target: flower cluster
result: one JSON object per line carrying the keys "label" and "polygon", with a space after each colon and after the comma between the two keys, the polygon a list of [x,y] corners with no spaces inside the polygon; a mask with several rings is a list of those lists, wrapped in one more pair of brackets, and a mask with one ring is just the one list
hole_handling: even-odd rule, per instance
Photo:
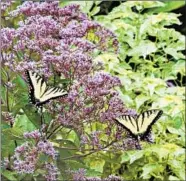
{"label": "flower cluster", "polygon": [[53,159],[55,159],[57,155],[57,153],[53,147],[52,143],[51,143],[48,141],[39,141],[37,145],[38,151],[46,154],[47,155],[52,156]]}
{"label": "flower cluster", "polygon": [[13,113],[7,112],[2,112],[3,120],[4,121],[8,123],[10,123],[10,125],[14,125],[13,124],[15,120],[15,119],[12,114]]}
{"label": "flower cluster", "polygon": [[45,177],[47,181],[53,181],[57,180],[58,170],[58,168],[53,164],[49,163],[45,163],[45,168],[47,171],[47,175],[46,173]]}
{"label": "flower cluster", "polygon": [[74,178],[71,180],[78,181],[122,181],[122,178],[117,176],[111,175],[110,175],[106,178],[100,179],[102,178],[96,177],[87,177],[86,174],[86,170],[82,168],[78,169],[80,170],[74,171],[69,171],[67,172],[72,174],[72,178]]}
{"label": "flower cluster", "polygon": [[[11,54],[14,51],[15,56],[10,60],[11,62],[5,64],[14,71],[23,72],[25,68],[30,69],[39,69],[41,73],[47,74],[49,76],[52,71],[60,72],[62,74],[67,78],[72,78],[71,75],[78,78],[91,72],[92,66],[92,61],[90,57],[90,53],[97,48],[98,49],[106,51],[110,46],[114,51],[118,49],[117,40],[113,33],[97,23],[92,21],[84,14],[80,10],[79,5],[71,5],[61,8],[58,6],[58,2],[44,2],[42,3],[29,1],[24,3],[14,11],[10,12],[10,14],[13,18],[20,15],[24,15],[24,21],[19,21],[19,27],[16,29],[4,28],[0,31],[3,35],[2,48],[5,52],[12,48]],[[30,61],[33,65],[26,66]],[[49,69],[52,65],[54,70]],[[15,65],[11,63],[16,61]],[[51,55],[47,55],[49,51]],[[19,52],[19,55],[16,53]]]}
{"label": "flower cluster", "polygon": [[[63,106],[61,106],[61,111],[59,112],[63,112],[63,115],[57,116],[58,122],[60,122],[63,124],[67,124],[69,125],[81,127],[83,122],[87,122],[99,120],[104,112],[106,111],[104,107],[108,105],[110,97],[115,97],[116,95],[115,91],[112,90],[114,87],[120,85],[120,83],[119,79],[110,75],[106,73],[101,72],[91,76],[92,75],[87,75],[81,78],[78,82],[74,82],[68,95],[66,101],[64,105],[67,105],[69,109],[67,109]],[[113,110],[120,106],[116,104],[113,108]],[[125,109],[124,106],[123,109]],[[78,124],[73,124],[76,123]]]}
{"label": "flower cluster", "polygon": [[[24,134],[24,138],[33,140],[16,148],[14,156],[13,168],[19,173],[32,173],[36,171],[38,167],[43,168],[46,172],[45,178],[48,180],[57,180],[58,170],[54,163],[56,158],[57,153],[51,142],[42,138],[41,131],[46,137],[55,133],[57,126],[69,127],[75,130],[77,134],[81,135],[82,140],[80,140],[83,146],[91,146],[96,149],[100,149],[104,147],[105,141],[100,140],[101,134],[113,135],[112,130],[115,118],[124,114],[136,114],[127,109],[119,98],[117,93],[114,88],[122,84],[118,78],[103,72],[103,64],[99,62],[94,64],[93,58],[97,52],[110,51],[118,52],[118,42],[115,36],[112,32],[101,25],[89,19],[85,14],[80,11],[79,5],[71,5],[61,8],[57,1],[53,1],[40,3],[38,2],[26,1],[14,11],[10,12],[11,17],[16,19],[23,18],[18,23],[17,29],[9,28],[4,28],[0,30],[3,35],[2,44],[2,54],[3,66],[17,73],[22,73],[24,78],[25,69],[32,70],[48,78],[48,82],[52,82],[56,86],[63,83],[62,78],[67,82],[64,86],[68,91],[68,96],[60,99],[56,99],[55,102],[49,103],[45,105],[45,111],[51,115],[53,122],[48,128],[47,133],[44,133],[45,129],[41,129]],[[73,180],[79,180],[88,179],[85,175],[85,170],[81,169],[73,173]],[[99,121],[108,127],[105,129],[90,129],[91,125]],[[39,163],[41,156],[45,156],[52,162]],[[88,134],[85,128],[92,130]],[[115,136],[117,139],[120,135],[117,133]]]}
{"label": "flower cluster", "polygon": [[7,2],[1,2],[1,13],[4,14],[7,9],[11,6],[13,2],[10,0],[5,1]]}
{"label": "flower cluster", "polygon": [[36,147],[30,147],[30,146],[27,142],[22,145],[18,147],[15,149],[15,153],[13,157],[14,160],[13,165],[14,170],[15,170],[19,173],[33,173],[36,167],[36,165],[38,158],[38,152]]}
{"label": "flower cluster", "polygon": [[[30,139],[30,138],[34,138],[35,140],[35,144],[31,143],[32,142],[27,142],[17,147],[15,150],[14,156],[11,158],[14,160],[13,163],[13,168],[19,173],[33,173],[36,171],[38,164],[43,164],[47,174],[46,176],[47,180],[56,180],[57,174],[57,169],[53,162],[56,158],[57,153],[50,142],[46,140],[47,141],[41,141],[43,140],[38,141],[41,137],[40,132],[37,130],[34,131],[25,133],[24,132],[24,137]],[[38,162],[39,159],[43,154],[50,158],[50,163],[47,162],[43,163]]]}

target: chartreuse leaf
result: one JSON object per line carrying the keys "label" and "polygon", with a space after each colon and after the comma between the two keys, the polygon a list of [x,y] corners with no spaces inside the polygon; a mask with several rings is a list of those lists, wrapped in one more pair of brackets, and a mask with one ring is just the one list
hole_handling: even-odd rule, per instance
{"label": "chartreuse leaf", "polygon": [[156,177],[156,178],[160,178],[163,179],[163,177],[159,175],[163,172],[164,168],[162,165],[161,165],[157,163],[148,163],[150,164],[146,164],[142,169],[143,171],[140,177],[144,179],[150,179],[152,175]]}
{"label": "chartreuse leaf", "polygon": [[80,141],[76,132],[75,131],[71,131],[67,137],[66,139],[72,142],[78,147],[80,145]]}
{"label": "chartreuse leaf", "polygon": [[137,111],[141,105],[145,103],[144,102],[148,100],[150,98],[148,96],[141,94],[142,95],[138,95],[135,99],[136,107]]}
{"label": "chartreuse leaf", "polygon": [[101,159],[95,159],[94,161],[93,159],[91,163],[89,163],[90,168],[98,172],[103,173],[103,169],[105,162],[105,160]]}
{"label": "chartreuse leaf", "polygon": [[176,181],[180,179],[179,178],[175,176],[170,175],[168,179],[168,180],[172,181]]}
{"label": "chartreuse leaf", "polygon": [[128,152],[124,152],[121,156],[121,163],[128,162],[130,159],[129,153]]}
{"label": "chartreuse leaf", "polygon": [[130,159],[130,163],[131,165],[134,161],[138,160],[143,157],[144,153],[142,149],[141,151],[137,151],[134,153],[129,155]]}
{"label": "chartreuse leaf", "polygon": [[144,58],[148,55],[156,51],[157,49],[156,45],[155,44],[155,43],[148,41],[141,41],[141,42],[133,47],[133,49],[129,50],[128,53],[129,56],[143,56]]}
{"label": "chartreuse leaf", "polygon": [[165,0],[164,5],[163,7],[159,7],[148,10],[149,13],[155,13],[164,12],[168,12],[179,8],[185,5],[185,1],[181,1],[179,0],[177,1],[166,1]]}
{"label": "chartreuse leaf", "polygon": [[181,180],[184,180],[185,178],[185,171],[184,167],[185,169],[185,165],[184,161],[181,162],[180,160],[172,159],[173,160],[169,160],[168,163],[171,168],[171,169],[176,176]]}
{"label": "chartreuse leaf", "polygon": [[99,6],[95,6],[90,13],[92,17],[93,16],[95,15],[100,11],[100,7]]}

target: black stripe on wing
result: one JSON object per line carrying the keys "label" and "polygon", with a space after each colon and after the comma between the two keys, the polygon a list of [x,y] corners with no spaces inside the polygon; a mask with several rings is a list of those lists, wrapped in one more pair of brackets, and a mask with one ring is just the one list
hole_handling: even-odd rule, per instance
{"label": "black stripe on wing", "polygon": [[29,85],[29,98],[32,104],[36,104],[36,100],[34,94],[34,88],[31,78],[29,74],[29,71],[27,70],[26,69],[25,73],[27,80],[27,81]]}
{"label": "black stripe on wing", "polygon": [[149,116],[149,113],[154,113],[155,111],[159,111],[153,120],[150,124],[147,129],[143,135],[141,135],[141,139],[143,140],[147,138],[145,137],[148,137],[149,133],[150,134],[152,126],[161,116],[163,113],[163,111],[162,110],[158,110],[154,109],[155,110],[149,110],[143,113],[147,113]]}
{"label": "black stripe on wing", "polygon": [[[67,92],[66,94],[52,97],[51,98],[46,100],[46,101],[41,102],[37,102],[36,105],[38,106],[42,106],[42,105],[47,103],[51,100],[64,97],[67,96]],[[59,89],[63,90],[64,89],[58,88]]]}
{"label": "black stripe on wing", "polygon": [[[38,83],[40,79],[41,81],[41,88],[44,82],[46,85],[47,86],[47,84],[41,76],[36,73],[31,71],[29,72],[27,69],[25,72],[27,79],[27,81],[29,85],[29,98],[32,104],[36,105],[38,107],[42,106],[44,104],[48,103],[50,100],[66,96],[67,94],[67,93],[63,95],[54,96],[49,99],[48,99],[44,101],[40,102],[40,100],[36,99],[34,93],[35,89],[32,82],[30,75],[30,74],[31,73],[34,77],[35,76],[37,84]],[[65,91],[61,88],[55,87],[47,87],[45,91],[43,95],[44,96],[47,91],[51,89],[51,91],[47,94],[54,93],[60,91]]]}
{"label": "black stripe on wing", "polygon": [[[130,135],[130,137],[135,138],[133,139],[138,140],[137,135],[133,134],[131,130],[127,128],[124,124],[120,123],[117,119],[115,119],[116,123],[127,131]],[[119,117],[119,119],[123,119],[124,120],[130,121],[133,126],[135,125],[132,123],[131,116],[134,120],[135,119],[137,118],[132,116],[126,115],[122,115],[124,116]]]}

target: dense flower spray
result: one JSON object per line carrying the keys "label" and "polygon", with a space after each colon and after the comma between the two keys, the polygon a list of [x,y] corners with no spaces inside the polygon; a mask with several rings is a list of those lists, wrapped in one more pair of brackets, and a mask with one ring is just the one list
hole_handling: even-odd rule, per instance
{"label": "dense flower spray", "polygon": [[[115,35],[109,30],[97,23],[89,19],[85,14],[80,11],[79,5],[70,5],[60,8],[58,1],[44,2],[40,3],[38,2],[26,1],[15,10],[8,13],[9,8],[12,2],[2,4],[3,11],[2,12],[4,20],[18,20],[18,24],[15,28],[5,27],[1,29],[2,41],[2,55],[1,53],[2,66],[9,74],[14,73],[18,74],[25,78],[24,74],[25,70],[32,70],[48,78],[48,82],[52,83],[55,87],[62,85],[68,92],[68,96],[49,103],[45,106],[45,111],[51,115],[52,121],[46,125],[41,126],[47,128],[24,133],[24,138],[33,141],[24,143],[16,148],[13,158],[13,169],[19,173],[34,173],[38,167],[42,167],[46,172],[45,178],[48,180],[57,180],[58,170],[55,161],[57,154],[52,144],[48,139],[55,135],[57,129],[65,127],[75,131],[79,136],[81,145],[79,149],[82,149],[88,146],[92,149],[101,149],[105,147],[105,142],[100,139],[101,134],[106,134],[109,142],[111,135],[116,139],[120,137],[121,133],[112,131],[115,124],[114,119],[119,116],[125,114],[132,115],[136,113],[127,109],[119,98],[117,93],[114,88],[122,84],[119,79],[103,71],[104,65],[100,62],[94,62],[94,57],[99,54],[106,51],[118,52],[118,42]],[[92,128],[92,124],[98,122],[105,125],[101,130],[96,130]],[[40,165],[39,162],[41,155],[49,157],[51,164],[48,160]],[[74,172],[74,178],[81,178],[78,174]],[[10,117],[10,112],[3,115],[7,118]],[[91,130],[88,135],[87,129]],[[13,124],[12,116],[10,122]],[[79,170],[81,171],[83,176],[83,170]]]}

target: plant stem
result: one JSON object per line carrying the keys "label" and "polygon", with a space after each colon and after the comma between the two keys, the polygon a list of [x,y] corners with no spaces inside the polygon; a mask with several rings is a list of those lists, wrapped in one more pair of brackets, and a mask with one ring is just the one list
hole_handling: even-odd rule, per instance
{"label": "plant stem", "polygon": [[118,140],[115,140],[113,141],[101,149],[97,149],[85,154],[81,155],[75,155],[64,158],[61,160],[66,160],[76,158],[80,158],[85,157],[92,154],[103,150],[103,149],[107,148],[117,141]]}
{"label": "plant stem", "polygon": [[[64,127],[61,125],[55,128],[47,137],[48,140],[54,133],[58,132],[56,130],[58,130],[58,131],[61,130]],[[60,127],[61,127],[61,128]],[[60,129],[59,128],[60,128]],[[58,129],[59,129],[59,130]]]}

